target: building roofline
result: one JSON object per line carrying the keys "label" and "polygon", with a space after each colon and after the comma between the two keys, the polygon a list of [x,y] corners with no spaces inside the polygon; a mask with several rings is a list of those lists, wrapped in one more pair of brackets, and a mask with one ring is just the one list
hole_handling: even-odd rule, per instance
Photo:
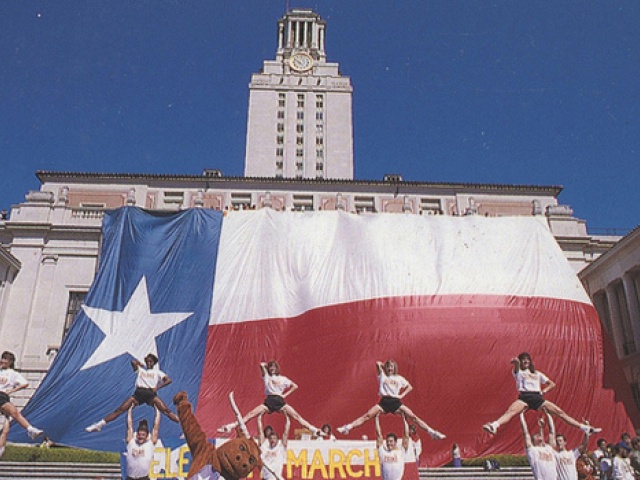
{"label": "building roofline", "polygon": [[640,225],[638,225],[626,235],[619,240],[608,250],[591,263],[581,270],[578,275],[581,280],[585,278],[591,272],[598,269],[609,261],[610,258],[615,258],[616,253],[622,249],[626,248],[628,244],[632,242],[638,237],[640,237]]}
{"label": "building roofline", "polygon": [[12,267],[15,271],[19,271],[21,268],[21,262],[4,247],[5,246],[0,245],[0,259],[3,260]]}
{"label": "building roofline", "polygon": [[336,179],[304,179],[265,177],[236,177],[178,174],[123,173],[110,173],[55,171],[37,170],[36,175],[42,184],[47,181],[62,181],[66,178],[79,180],[83,179],[106,180],[144,180],[199,181],[205,181],[210,184],[219,184],[243,182],[248,184],[271,183],[286,185],[329,185],[378,186],[397,186],[443,188],[448,189],[457,188],[464,189],[512,191],[516,192],[531,191],[543,192],[557,197],[562,190],[563,186],[553,185],[497,184],[485,183],[441,182],[406,181],[362,180]]}

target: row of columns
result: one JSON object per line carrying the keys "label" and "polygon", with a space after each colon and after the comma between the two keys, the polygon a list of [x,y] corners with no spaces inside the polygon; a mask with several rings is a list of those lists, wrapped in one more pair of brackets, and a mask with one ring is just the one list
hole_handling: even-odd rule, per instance
{"label": "row of columns", "polygon": [[286,24],[286,38],[285,35],[285,27],[284,23],[279,23],[278,40],[278,50],[285,48],[285,37],[286,39],[286,48],[313,48],[324,52],[325,34],[325,29],[324,25],[319,25],[313,21],[295,20],[289,20]]}
{"label": "row of columns", "polygon": [[640,345],[640,301],[639,297],[640,285],[640,272],[632,271],[623,274],[621,281],[612,282],[605,287],[604,291],[606,298],[605,302],[596,302],[596,308],[600,310],[606,308],[607,312],[599,311],[603,321],[610,324],[609,325],[619,359],[638,352]]}

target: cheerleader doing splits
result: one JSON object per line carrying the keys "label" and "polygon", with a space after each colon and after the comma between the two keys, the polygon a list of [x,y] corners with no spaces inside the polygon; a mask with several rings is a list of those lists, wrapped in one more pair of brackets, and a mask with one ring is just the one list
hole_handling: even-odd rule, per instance
{"label": "cheerleader doing splits", "polygon": [[374,406],[367,412],[356,420],[337,429],[338,432],[346,435],[352,429],[362,425],[369,420],[383,413],[391,413],[403,415],[428,433],[434,439],[438,440],[446,438],[444,434],[430,427],[425,421],[421,419],[401,401],[413,388],[409,382],[403,377],[398,374],[398,368],[397,364],[394,360],[390,359],[384,363],[377,361],[376,365],[379,383],[379,394],[381,398],[378,404]]}
{"label": "cheerleader doing splits", "polygon": [[[253,418],[266,413],[280,412],[287,415],[295,420],[318,436],[324,435],[320,429],[312,425],[307,421],[292,407],[285,402],[285,398],[296,390],[299,386],[288,378],[280,374],[280,368],[278,364],[274,359],[267,363],[261,362],[260,365],[261,373],[265,387],[266,398],[263,404],[259,405],[252,410],[243,418],[243,422],[246,423]],[[218,433],[229,433],[238,425],[237,421],[218,428]]]}
{"label": "cheerleader doing splits", "polygon": [[[509,422],[512,418],[528,409],[537,410],[541,409],[560,418],[569,425],[581,429],[586,435],[600,432],[601,428],[593,427],[586,423],[580,423],[571,417],[555,404],[544,399],[543,395],[555,388],[556,384],[540,371],[536,371],[529,353],[524,352],[510,361],[513,366],[513,373],[519,393],[518,399],[512,403],[504,414],[496,420],[484,425],[483,429],[491,434],[496,434],[499,427]],[[547,385],[543,390],[542,385]]]}
{"label": "cheerleader doing splits", "polygon": [[[40,429],[33,427],[25,417],[20,413],[15,405],[10,400],[9,395],[26,388],[28,384],[27,380],[19,373],[14,370],[15,364],[15,356],[12,352],[6,351],[2,353],[0,361],[0,412],[5,415],[14,419],[21,426],[26,429],[28,435],[31,439],[35,439],[44,432]],[[8,428],[8,420],[5,428]]]}
{"label": "cheerleader doing splits", "polygon": [[163,414],[176,423],[179,421],[178,417],[171,411],[157,394],[158,389],[168,386],[172,381],[165,373],[158,368],[158,358],[154,355],[150,353],[144,359],[144,364],[137,360],[133,360],[131,363],[133,369],[137,374],[135,389],[134,393],[129,397],[115,410],[99,421],[84,429],[88,432],[98,432],[108,423],[114,420],[132,407],[144,404],[157,408]]}

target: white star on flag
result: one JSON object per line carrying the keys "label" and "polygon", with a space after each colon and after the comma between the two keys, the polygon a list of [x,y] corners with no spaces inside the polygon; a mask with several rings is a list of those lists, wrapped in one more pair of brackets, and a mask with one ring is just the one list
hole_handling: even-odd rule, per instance
{"label": "white star on flag", "polygon": [[84,370],[108,361],[124,353],[128,353],[136,359],[140,360],[150,352],[157,356],[156,337],[188,318],[194,312],[179,312],[151,313],[145,276],[143,276],[122,312],[117,312],[95,308],[84,305],[82,307],[85,313],[106,336],[81,369]]}

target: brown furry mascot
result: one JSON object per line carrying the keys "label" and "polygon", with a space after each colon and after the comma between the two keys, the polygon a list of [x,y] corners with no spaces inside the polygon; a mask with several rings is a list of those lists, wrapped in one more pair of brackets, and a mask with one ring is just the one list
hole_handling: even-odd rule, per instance
{"label": "brown furry mascot", "polygon": [[208,472],[212,479],[215,471],[227,480],[237,480],[247,477],[256,468],[262,468],[259,448],[251,438],[238,438],[230,440],[217,448],[212,444],[208,442],[205,434],[202,430],[192,411],[192,406],[188,401],[186,392],[182,391],[175,395],[173,401],[176,406],[180,423],[192,456],[192,460],[187,479],[191,479],[199,473],[203,479]]}

